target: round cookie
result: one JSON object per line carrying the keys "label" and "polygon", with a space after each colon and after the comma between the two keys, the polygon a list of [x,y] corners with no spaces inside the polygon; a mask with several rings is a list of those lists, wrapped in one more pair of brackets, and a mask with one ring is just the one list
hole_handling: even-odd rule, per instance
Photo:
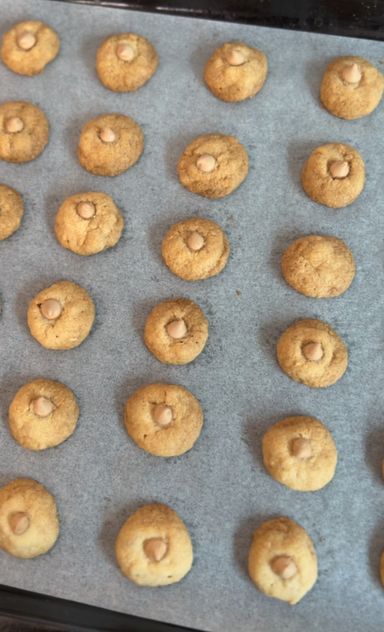
{"label": "round cookie", "polygon": [[48,142],[49,138],[49,125],[47,117],[41,109],[31,103],[22,101],[17,101],[13,102],[7,102],[0,105],[0,160],[15,163],[23,163],[31,161],[38,157],[42,153]]}
{"label": "round cookie", "polygon": [[313,586],[317,579],[317,557],[312,541],[304,528],[292,520],[286,517],[280,517],[264,522],[254,533],[248,559],[248,569],[250,577],[260,591],[270,597],[288,602],[292,605],[298,603]]}
{"label": "round cookie", "polygon": [[0,241],[6,239],[14,233],[19,228],[24,211],[24,206],[22,197],[17,191],[6,185],[0,184]]}
{"label": "round cookie", "polygon": [[316,319],[303,319],[295,322],[286,329],[280,337],[277,343],[277,359],[282,370],[294,380],[314,388],[322,388],[330,386],[337,382],[343,375],[347,368],[348,360],[348,353],[347,348],[342,340],[331,328],[328,324]]}
{"label": "round cookie", "polygon": [[25,21],[16,24],[8,31],[3,36],[1,50],[1,59],[8,68],[17,74],[29,76],[37,75],[43,71],[47,64],[54,60],[58,53],[60,48],[60,41],[56,32],[45,23],[38,21]]}
{"label": "round cookie", "polygon": [[230,247],[227,237],[219,225],[212,220],[196,217],[181,221],[171,226],[164,238],[162,244],[162,256],[167,266],[172,272],[184,280],[193,281],[205,279],[219,274],[225,266],[229,257]]}
{"label": "round cookie", "polygon": [[55,283],[39,292],[31,301],[28,308],[27,320],[31,335],[45,348],[59,350],[71,349],[81,344],[89,334],[95,318],[95,307],[92,299],[85,289],[73,282],[65,280]]}
{"label": "round cookie", "polygon": [[79,415],[79,408],[75,397],[72,391],[62,383],[47,379],[36,379],[22,386],[16,394],[9,408],[9,428],[14,439],[25,448],[38,451],[59,445],[71,436],[75,430]]}
{"label": "round cookie", "polygon": [[173,300],[167,300],[157,304],[152,310],[146,320],[144,332],[144,341],[148,349],[160,361],[169,364],[183,365],[192,362],[204,349],[208,336],[208,322],[201,308],[191,300],[185,299],[177,299]]}
{"label": "round cookie", "polygon": [[66,199],[59,208],[55,222],[55,233],[60,245],[80,255],[90,255],[98,253],[112,247],[119,241],[124,225],[124,220],[119,210],[110,196],[101,192],[86,192],[76,194]]}
{"label": "round cookie", "polygon": [[49,491],[42,485],[31,479],[20,478],[12,481],[0,489],[0,548],[13,556],[26,559],[36,557],[47,552],[54,546],[59,534],[59,521],[55,499]]}
{"label": "round cookie", "polygon": [[178,174],[181,184],[190,191],[211,199],[218,199],[226,196],[239,187],[246,177],[248,172],[248,155],[242,144],[234,137],[221,134],[206,134],[198,137],[188,145],[179,159],[178,168]]}
{"label": "round cookie", "polygon": [[193,561],[193,550],[190,536],[184,523],[175,511],[165,505],[156,503],[143,506],[130,516],[123,525],[116,539],[115,548],[116,559],[122,573],[137,585],[153,587],[169,585],[178,582],[190,571]]}
{"label": "round cookie", "polygon": [[326,298],[339,296],[349,288],[355,275],[355,263],[352,253],[342,240],[331,236],[310,235],[297,239],[291,243],[282,256],[281,265],[282,273],[286,282],[293,288],[306,296],[316,298]]}
{"label": "round cookie", "polygon": [[304,165],[301,175],[301,180],[304,191],[310,198],[316,202],[332,208],[342,208],[354,202],[363,190],[365,181],[365,167],[363,159],[357,151],[351,145],[330,143],[321,146],[314,150]]}
{"label": "round cookie", "polygon": [[159,383],[142,386],[130,396],[125,405],[125,426],[129,435],[138,446],[153,455],[164,457],[178,456],[190,450],[197,440],[201,432],[203,424],[203,412],[197,399],[186,389],[179,385]]}
{"label": "round cookie", "polygon": [[97,52],[96,65],[97,74],[100,80],[106,88],[116,92],[131,92],[136,90],[142,86],[150,79],[157,69],[158,59],[156,51],[152,44],[144,37],[134,33],[119,33],[111,36],[104,40]]}
{"label": "round cookie", "polygon": [[82,166],[89,172],[95,175],[110,176],[116,176],[126,171],[138,161],[143,151],[144,145],[144,137],[140,126],[130,117],[120,114],[113,113],[99,116],[86,123],[81,132],[78,148],[78,158]]}
{"label": "round cookie", "polygon": [[303,492],[320,490],[331,481],[335,472],[337,461],[337,450],[331,434],[323,424],[315,418],[302,416],[286,418],[271,426],[263,436],[262,447],[264,464],[266,469],[274,479],[292,489]]}
{"label": "round cookie", "polygon": [[384,88],[384,76],[373,65],[363,58],[355,56],[347,56],[334,59],[328,66],[323,77],[320,90],[320,99],[325,108],[332,114],[343,119],[352,120],[366,116],[373,112],[378,105],[382,97]]}
{"label": "round cookie", "polygon": [[235,41],[227,43],[216,49],[206,65],[204,73],[204,80],[211,92],[218,98],[227,102],[239,102],[254,96],[260,91],[266,79],[268,68],[267,57],[263,52],[244,43]]}

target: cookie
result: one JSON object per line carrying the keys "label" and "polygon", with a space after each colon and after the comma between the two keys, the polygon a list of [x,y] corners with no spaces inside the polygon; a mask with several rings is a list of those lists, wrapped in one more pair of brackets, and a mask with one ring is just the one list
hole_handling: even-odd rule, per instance
{"label": "cookie", "polygon": [[89,334],[95,318],[95,307],[91,297],[85,289],[73,282],[65,280],[55,283],[39,292],[29,304],[27,318],[31,335],[45,348],[59,350],[71,349],[81,344]]}
{"label": "cookie", "polygon": [[266,79],[268,68],[267,57],[263,52],[244,43],[235,41],[226,43],[215,50],[205,67],[204,78],[206,84],[215,97],[227,102],[239,102],[254,96],[260,91]]}
{"label": "cookie", "polygon": [[301,175],[301,180],[304,191],[313,201],[331,208],[341,208],[349,205],[355,201],[363,190],[365,181],[365,167],[363,159],[357,151],[351,145],[330,143],[321,146],[314,150],[304,165]]}
{"label": "cookie", "polygon": [[76,427],[79,415],[79,408],[75,397],[72,391],[62,383],[47,379],[36,379],[20,387],[9,408],[9,428],[14,439],[25,448],[36,451],[57,446],[62,443],[72,435]]}
{"label": "cookie", "polygon": [[279,517],[265,522],[254,532],[248,560],[248,569],[250,577],[260,591],[269,596],[289,603],[293,605],[299,602],[314,585],[317,579],[317,556],[311,539],[303,527],[287,517]]}
{"label": "cookie", "polygon": [[188,145],[179,159],[178,168],[178,174],[181,184],[190,191],[211,199],[223,198],[239,187],[246,177],[248,172],[248,155],[242,144],[234,137],[221,134],[206,134],[198,137]]}
{"label": "cookie", "polygon": [[130,396],[125,405],[125,426],[129,435],[138,446],[153,455],[164,457],[178,456],[190,450],[197,440],[201,432],[203,424],[203,412],[197,399],[186,389],[179,385],[159,383],[142,386]]}
{"label": "cookie", "polygon": [[186,299],[165,300],[154,307],[146,320],[144,332],[144,341],[149,351],[159,360],[164,363],[180,365],[192,362],[204,349],[208,336],[208,322],[201,308],[191,300]]}
{"label": "cookie", "polygon": [[60,49],[60,41],[56,32],[45,23],[38,21],[25,21],[16,24],[8,31],[3,36],[0,55],[2,60],[7,67],[14,72],[21,75],[31,76],[36,75],[42,72],[48,63],[54,60],[58,54]]}
{"label": "cookie", "polygon": [[20,558],[33,558],[48,552],[54,545],[59,535],[59,521],[55,499],[51,493],[42,485],[32,479],[20,478],[12,481],[0,489],[0,548],[13,556]]}
{"label": "cookie", "polygon": [[228,239],[219,225],[212,220],[196,217],[173,224],[165,235],[162,244],[162,256],[169,269],[175,274],[184,280],[193,281],[205,279],[219,274],[226,265],[230,250]]}
{"label": "cookie", "polygon": [[97,73],[100,80],[106,88],[115,92],[130,92],[135,91],[146,83],[156,71],[158,64],[158,59],[156,51],[152,44],[146,38],[135,33],[119,33],[111,36],[104,40],[97,52],[96,67]]}
{"label": "cookie", "polygon": [[323,77],[320,90],[320,99],[325,108],[332,114],[343,119],[352,120],[366,116],[373,112],[380,102],[384,88],[384,78],[381,72],[366,60],[360,57],[352,56],[335,58],[328,66]]}
{"label": "cookie", "polygon": [[120,114],[113,113],[99,116],[91,120],[83,127],[80,137],[78,148],[78,158],[83,168],[94,175],[115,176],[124,172],[134,165],[139,159],[143,151],[144,145],[144,137],[140,126],[130,117]]}
{"label": "cookie", "polygon": [[263,459],[265,468],[274,479],[292,489],[304,492],[320,490],[331,481],[335,472],[337,461],[337,450],[331,434],[325,426],[318,420],[312,417],[297,416],[286,418],[271,426],[264,435],[262,443]]}
{"label": "cookie", "polygon": [[41,109],[31,103],[22,101],[17,101],[13,102],[7,102],[0,105],[0,159],[12,163],[23,163],[31,161],[38,157],[42,153],[48,142],[49,138],[49,125],[47,117]]}
{"label": "cookie", "polygon": [[137,585],[153,587],[169,585],[178,582],[190,571],[193,561],[193,550],[190,536],[184,523],[175,511],[163,504],[150,504],[141,507],[126,520],[117,537],[115,545],[115,555],[121,571],[125,576]]}
{"label": "cookie", "polygon": [[341,339],[331,328],[328,324],[316,319],[303,319],[295,322],[286,329],[280,337],[277,343],[277,359],[282,370],[294,380],[314,388],[322,388],[330,386],[337,382],[343,375],[347,369],[348,359],[347,347]]}
{"label": "cookie", "polygon": [[124,225],[124,220],[119,210],[110,196],[101,192],[86,192],[73,195],[65,200],[60,207],[56,216],[55,225],[55,232],[57,239],[62,246],[80,255],[92,255],[103,251],[114,246],[119,241]]}
{"label": "cookie", "polygon": [[339,296],[349,288],[355,275],[355,264],[353,256],[346,244],[340,239],[330,236],[310,235],[297,239],[291,243],[282,256],[281,267],[284,278],[290,286],[305,296],[316,298],[326,298]]}
{"label": "cookie", "polygon": [[22,197],[17,191],[6,185],[0,184],[0,241],[8,238],[19,228],[24,211],[24,206]]}

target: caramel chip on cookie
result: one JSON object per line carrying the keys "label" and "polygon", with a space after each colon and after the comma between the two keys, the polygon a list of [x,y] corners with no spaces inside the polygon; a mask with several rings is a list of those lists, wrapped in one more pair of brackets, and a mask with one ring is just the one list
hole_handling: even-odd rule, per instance
{"label": "caramel chip on cookie", "polygon": [[5,102],[0,105],[0,160],[15,163],[23,163],[31,161],[38,157],[43,151],[49,140],[49,124],[46,116],[42,110],[31,103],[22,101],[16,101],[14,102]]}
{"label": "caramel chip on cookie", "polygon": [[29,76],[37,75],[43,71],[47,64],[54,60],[58,54],[60,47],[60,41],[56,32],[45,23],[38,21],[25,21],[16,24],[7,32],[3,36],[0,55],[3,62],[9,69],[18,74]]}
{"label": "caramel chip on cookie", "polygon": [[0,184],[0,241],[8,238],[19,228],[24,211],[24,206],[22,197],[17,191],[3,184]]}
{"label": "caramel chip on cookie", "polygon": [[158,59],[156,51],[152,44],[144,37],[134,33],[119,33],[111,36],[104,40],[97,52],[96,69],[100,80],[106,88],[116,92],[128,92],[135,91],[146,83],[156,71],[158,63]]}

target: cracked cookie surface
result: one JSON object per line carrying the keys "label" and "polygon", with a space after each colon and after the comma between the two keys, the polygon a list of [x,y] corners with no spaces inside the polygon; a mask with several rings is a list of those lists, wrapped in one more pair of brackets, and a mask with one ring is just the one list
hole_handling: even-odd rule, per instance
{"label": "cracked cookie surface", "polygon": [[56,32],[46,24],[40,21],[24,21],[16,24],[3,35],[0,55],[3,62],[9,69],[18,74],[29,76],[33,76],[42,72],[49,63],[55,59],[59,52],[60,46],[60,41]]}
{"label": "cracked cookie surface", "polygon": [[0,159],[8,162],[17,163],[23,163],[31,161],[38,157],[42,153],[48,142],[49,138],[49,125],[47,117],[41,109],[29,102],[21,101],[14,101],[0,104]]}

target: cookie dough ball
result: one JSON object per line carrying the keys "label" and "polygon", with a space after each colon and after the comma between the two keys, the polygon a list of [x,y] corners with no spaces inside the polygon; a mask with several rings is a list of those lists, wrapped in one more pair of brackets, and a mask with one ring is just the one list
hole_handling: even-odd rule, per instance
{"label": "cookie dough ball", "polygon": [[219,274],[226,265],[230,250],[228,239],[219,225],[212,220],[196,217],[173,224],[164,237],[162,245],[162,256],[169,269],[175,274],[184,280],[193,281],[205,279]]}
{"label": "cookie dough ball", "polygon": [[102,43],[97,52],[96,69],[100,80],[106,88],[116,92],[131,92],[136,90],[142,86],[150,79],[157,69],[158,59],[156,51],[152,44],[144,37],[134,33],[121,33],[109,37]]}
{"label": "cookie dough ball", "polygon": [[65,280],[54,283],[49,287],[44,289],[35,296],[29,304],[27,318],[31,335],[45,348],[59,350],[71,349],[81,344],[89,334],[95,318],[95,307],[92,299],[85,289],[73,282]]}
{"label": "cookie dough ball", "polygon": [[349,145],[330,143],[315,149],[304,165],[301,175],[301,180],[304,191],[311,199],[320,204],[333,208],[342,208],[354,202],[363,190],[365,181],[365,167],[363,159],[357,151]]}
{"label": "cookie dough ball", "polygon": [[24,211],[24,206],[22,197],[17,191],[5,185],[0,184],[0,241],[6,239],[14,233],[19,228]]}
{"label": "cookie dough ball", "polygon": [[216,49],[205,67],[204,79],[211,92],[218,98],[227,102],[240,102],[257,94],[263,86],[266,79],[268,68],[267,57],[263,52],[242,42],[229,42]]}
{"label": "cookie dough ball", "polygon": [[355,275],[355,263],[352,253],[342,240],[331,236],[309,235],[298,239],[291,243],[284,253],[281,262],[282,273],[287,283],[293,288],[306,296],[316,298],[326,298],[339,296],[349,288]]}
{"label": "cookie dough ball", "polygon": [[124,220],[119,210],[110,196],[101,192],[86,192],[74,195],[66,199],[60,207],[56,216],[55,227],[56,237],[62,246],[80,255],[90,255],[98,253],[112,247],[119,241],[124,225]]}
{"label": "cookie dough ball", "polygon": [[163,504],[149,504],[140,508],[128,518],[122,527],[116,539],[115,548],[116,559],[122,573],[137,585],[154,587],[168,585],[178,582],[190,571],[193,561],[193,550],[190,536],[184,523],[175,511]]}
{"label": "cookie dough ball", "polygon": [[60,49],[60,41],[56,32],[45,23],[38,21],[25,21],[16,24],[8,31],[4,34],[1,49],[1,59],[8,68],[17,74],[31,76],[36,75],[42,72],[48,63],[55,59]]}
{"label": "cookie dough ball", "polygon": [[201,432],[203,424],[203,412],[197,399],[186,389],[179,385],[158,383],[141,386],[127,401],[125,407],[125,426],[129,435],[139,447],[156,456],[167,457],[178,456],[190,450],[197,440]]}
{"label": "cookie dough ball", "polygon": [[156,358],[162,362],[169,364],[183,365],[192,362],[204,349],[208,336],[208,322],[201,308],[191,300],[186,299],[165,300],[154,307],[146,320],[144,332],[144,341],[150,352],[154,354]]}
{"label": "cookie dough ball", "polygon": [[347,368],[348,360],[348,354],[347,347],[341,339],[331,328],[328,324],[316,319],[303,319],[295,322],[284,331],[277,343],[277,359],[282,370],[294,380],[314,388],[323,388],[334,384],[342,377]]}
{"label": "cookie dough ball", "polygon": [[287,602],[293,605],[299,602],[313,586],[317,579],[317,557],[312,541],[303,527],[287,517],[280,517],[265,522],[254,532],[248,560],[249,575],[259,590],[268,596]]}
{"label": "cookie dough ball", "polygon": [[144,137],[140,126],[130,117],[120,114],[113,113],[99,116],[91,120],[83,127],[80,137],[78,149],[78,157],[81,165],[89,172],[95,175],[108,176],[116,176],[126,171],[138,161],[143,151],[144,145]]}
{"label": "cookie dough ball", "polygon": [[234,137],[221,134],[207,134],[196,138],[193,142],[188,145],[181,156],[178,165],[178,174],[181,184],[192,192],[213,199],[225,197],[238,188],[248,174],[248,155],[242,144]]}
{"label": "cookie dough ball", "polygon": [[323,77],[320,90],[320,99],[325,108],[332,114],[343,119],[352,120],[360,118],[370,114],[378,105],[382,97],[384,88],[384,76],[373,65],[363,58],[354,56],[347,56],[334,59],[328,66]]}
{"label": "cookie dough ball", "polygon": [[337,461],[337,450],[331,434],[325,426],[318,420],[311,417],[297,416],[283,419],[271,427],[264,435],[262,445],[264,466],[274,479],[292,489],[303,492],[320,490],[331,481],[335,472]]}
{"label": "cookie dough ball", "polygon": [[9,408],[9,425],[10,431],[15,440],[25,448],[37,451],[56,446],[62,443],[72,435],[76,427],[79,415],[79,408],[75,397],[72,391],[62,383],[47,379],[36,379],[22,386],[16,394]]}
{"label": "cookie dough ball", "polygon": [[38,157],[42,153],[48,142],[49,138],[49,125],[47,117],[41,109],[31,103],[22,101],[17,101],[13,102],[7,102],[0,105],[0,159],[12,163],[23,163],[31,161]]}
{"label": "cookie dough ball", "polygon": [[0,489],[0,548],[13,556],[21,558],[34,558],[49,551],[54,546],[59,534],[59,521],[55,499],[44,486],[33,480],[21,478],[14,480]]}

